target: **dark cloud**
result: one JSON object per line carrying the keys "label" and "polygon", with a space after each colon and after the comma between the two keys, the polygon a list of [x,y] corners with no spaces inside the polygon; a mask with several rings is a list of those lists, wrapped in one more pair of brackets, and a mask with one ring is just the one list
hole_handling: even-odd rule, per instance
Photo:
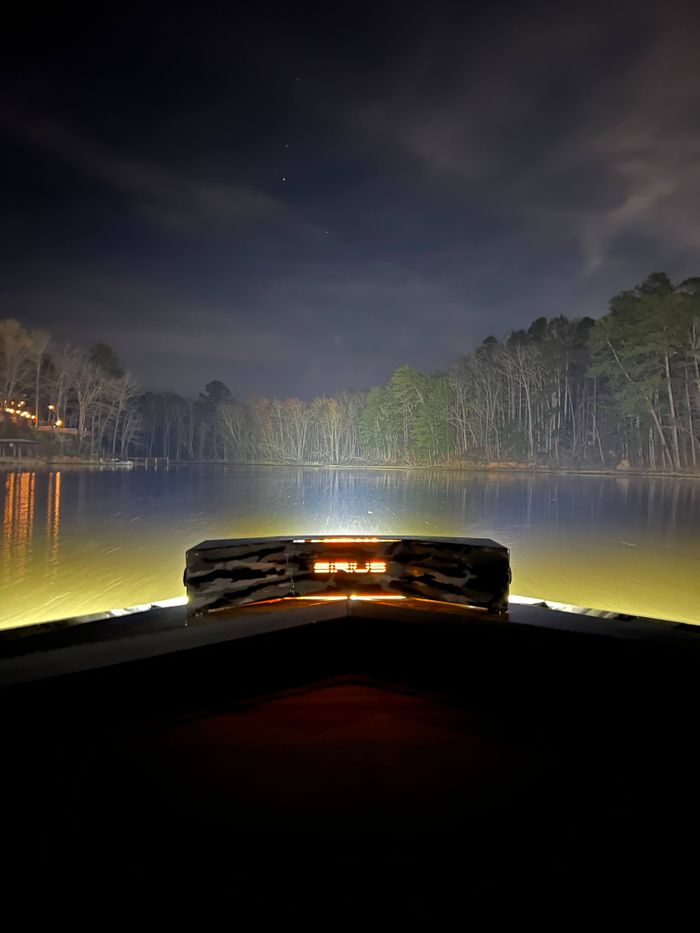
{"label": "dark cloud", "polygon": [[145,385],[193,393],[210,378],[222,378],[238,393],[311,395],[381,382],[403,361],[428,370],[446,365],[491,333],[501,334],[542,314],[602,314],[611,295],[660,268],[675,278],[698,273],[700,170],[698,15],[691,4],[617,3],[604,5],[502,2],[480,9],[463,4],[298,6],[236,13],[222,5],[146,14],[128,7],[90,20],[17,21],[9,31],[2,90],[4,144],[0,157],[3,190],[1,316],[17,316],[73,342],[111,341]]}
{"label": "dark cloud", "polygon": [[153,222],[168,228],[197,228],[201,226],[250,223],[259,218],[271,218],[282,211],[281,202],[263,191],[227,180],[213,177],[201,177],[191,172],[178,172],[148,161],[120,156],[55,122],[24,119],[6,122],[6,127],[16,136],[90,177],[97,179],[120,195],[126,208],[131,207]]}

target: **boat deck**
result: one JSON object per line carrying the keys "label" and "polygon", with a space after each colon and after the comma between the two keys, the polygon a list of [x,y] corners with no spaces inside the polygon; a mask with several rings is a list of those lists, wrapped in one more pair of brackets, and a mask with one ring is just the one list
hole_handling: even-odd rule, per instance
{"label": "boat deck", "polygon": [[700,626],[607,613],[603,616],[551,609],[544,603],[511,603],[507,620],[449,604],[413,599],[397,603],[380,599],[369,602],[351,600],[325,601],[285,599],[261,605],[251,605],[211,614],[202,621],[188,624],[186,605],[154,606],[144,611],[97,618],[91,616],[0,631],[0,685],[23,682],[142,659],[297,626],[344,617],[360,618],[369,614],[411,622],[428,617],[436,623],[506,624],[657,645],[665,648],[694,650],[700,646]]}
{"label": "boat deck", "polygon": [[700,810],[694,788],[698,636],[675,626],[592,620],[528,606],[514,606],[509,622],[423,605],[321,602],[240,609],[209,622],[186,626],[183,607],[4,640],[2,674],[4,774],[6,879],[30,870],[63,891],[77,880],[92,892],[147,890],[224,895],[238,916],[361,921],[376,906],[395,922],[443,920],[480,905],[496,916],[508,903],[541,911],[556,904],[622,902],[652,873],[656,892],[693,890],[695,864],[681,853],[700,827]]}

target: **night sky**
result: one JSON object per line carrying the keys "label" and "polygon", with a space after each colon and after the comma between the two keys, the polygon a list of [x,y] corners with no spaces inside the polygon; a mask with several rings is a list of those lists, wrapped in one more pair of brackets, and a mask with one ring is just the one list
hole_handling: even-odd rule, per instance
{"label": "night sky", "polygon": [[222,379],[236,395],[302,396],[381,384],[403,362],[425,371],[443,368],[489,335],[528,325],[537,315],[602,315],[612,294],[661,269],[677,279],[700,272],[700,15],[686,3],[342,4],[193,4],[187,7],[118,4],[110,11],[40,14],[34,9],[3,25],[0,101],[2,226],[0,315],[50,330],[56,340],[79,344],[109,342],[145,387],[195,394],[211,379]]}

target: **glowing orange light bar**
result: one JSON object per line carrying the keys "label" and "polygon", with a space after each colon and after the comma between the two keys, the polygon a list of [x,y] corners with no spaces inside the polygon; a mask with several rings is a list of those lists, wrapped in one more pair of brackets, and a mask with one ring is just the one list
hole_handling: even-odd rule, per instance
{"label": "glowing orange light bar", "polygon": [[322,574],[332,574],[338,572],[363,574],[368,573],[375,573],[384,574],[387,570],[387,566],[385,561],[370,561],[363,564],[359,564],[355,561],[335,561],[318,561],[314,563],[313,573]]}
{"label": "glowing orange light bar", "polygon": [[314,544],[319,543],[370,543],[385,542],[389,543],[397,541],[401,539],[371,537],[330,537],[326,538],[293,539],[293,543],[310,543]]}
{"label": "glowing orange light bar", "polygon": [[330,538],[318,539],[312,539],[312,543],[316,543],[320,542],[327,543],[339,543],[362,542],[376,542],[380,539],[376,537],[366,537],[362,538],[358,537],[328,537]]}

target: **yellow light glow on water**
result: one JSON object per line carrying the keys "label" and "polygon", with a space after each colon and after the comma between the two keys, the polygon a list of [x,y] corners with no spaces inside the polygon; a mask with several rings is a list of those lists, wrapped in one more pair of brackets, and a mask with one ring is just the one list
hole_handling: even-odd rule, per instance
{"label": "yellow light glow on water", "polygon": [[[511,549],[513,593],[572,605],[700,624],[700,480],[618,477],[487,475],[444,471],[336,470],[271,467],[192,468],[166,471],[99,471],[76,467],[36,470],[7,467],[0,474],[0,519],[4,533],[0,547],[0,627],[10,627],[147,603],[183,595],[182,576],[185,549],[208,538],[283,536],[317,548],[310,560],[373,558],[371,543],[423,535],[490,537]],[[313,537],[298,532],[314,528]],[[371,550],[357,554],[365,542]]]}

